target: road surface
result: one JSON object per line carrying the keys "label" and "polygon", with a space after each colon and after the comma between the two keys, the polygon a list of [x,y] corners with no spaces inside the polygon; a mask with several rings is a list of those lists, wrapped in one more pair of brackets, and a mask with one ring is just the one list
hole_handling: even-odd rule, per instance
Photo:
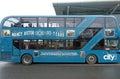
{"label": "road surface", "polygon": [[93,65],[83,64],[40,64],[40,63],[29,65],[31,66],[26,66],[21,64],[13,63],[0,62],[0,79],[120,79],[120,64],[97,64]]}

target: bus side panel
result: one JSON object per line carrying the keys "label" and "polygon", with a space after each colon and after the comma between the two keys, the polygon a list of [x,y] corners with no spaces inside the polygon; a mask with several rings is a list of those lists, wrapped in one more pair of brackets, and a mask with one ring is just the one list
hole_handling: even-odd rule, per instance
{"label": "bus side panel", "polygon": [[1,42],[0,51],[1,55],[0,53],[1,57],[0,58],[1,60],[2,61],[11,61],[12,53],[12,46],[11,39],[8,38],[10,37],[5,37],[7,38],[1,38]]}
{"label": "bus side panel", "polygon": [[85,56],[81,57],[80,56],[80,51],[78,50],[39,50],[38,52],[38,56],[36,56],[34,55],[34,51],[32,50],[22,50],[21,52],[21,56],[24,54],[28,53],[33,56],[33,61],[36,62],[55,62],[55,63],[59,62],[57,63],[61,62],[65,62],[68,63],[66,62],[71,63],[81,63],[79,62],[84,63],[85,61]]}

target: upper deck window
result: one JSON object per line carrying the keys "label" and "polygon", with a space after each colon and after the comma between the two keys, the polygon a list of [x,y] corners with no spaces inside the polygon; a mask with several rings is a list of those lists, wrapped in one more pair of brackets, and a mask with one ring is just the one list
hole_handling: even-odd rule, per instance
{"label": "upper deck window", "polygon": [[73,17],[74,18],[68,17],[70,18],[66,18],[66,27],[77,27],[77,25],[78,25],[85,19],[83,18],[79,17],[75,18]]}
{"label": "upper deck window", "polygon": [[31,18],[27,17],[29,18],[21,18],[21,23],[22,27],[37,27],[37,18]]}
{"label": "upper deck window", "polygon": [[114,19],[112,18],[106,18],[106,27],[108,28],[112,28],[116,27],[116,24]]}
{"label": "upper deck window", "polygon": [[64,18],[49,18],[48,23],[49,21],[48,26],[49,27],[64,27],[65,26],[64,22]]}
{"label": "upper deck window", "polygon": [[104,18],[96,18],[94,22],[90,25],[90,28],[103,28],[105,25]]}
{"label": "upper deck window", "polygon": [[80,17],[76,18],[75,19],[75,27],[77,27],[77,25],[78,25],[86,18]]}
{"label": "upper deck window", "polygon": [[16,18],[10,17],[12,18],[9,18],[4,22],[3,27],[15,27],[20,26],[20,18]]}
{"label": "upper deck window", "polygon": [[66,18],[66,27],[75,27],[75,18]]}
{"label": "upper deck window", "polygon": [[47,18],[43,17],[42,17],[40,19],[39,17],[38,23],[38,27],[47,27]]}

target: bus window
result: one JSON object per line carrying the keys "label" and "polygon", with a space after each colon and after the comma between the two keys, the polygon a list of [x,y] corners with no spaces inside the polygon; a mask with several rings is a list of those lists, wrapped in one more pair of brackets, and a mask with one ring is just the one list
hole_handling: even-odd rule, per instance
{"label": "bus window", "polygon": [[93,36],[93,31],[95,30],[91,29],[86,29],[81,35],[82,38],[92,38]]}
{"label": "bus window", "polygon": [[66,27],[75,27],[75,18],[66,18]]}
{"label": "bus window", "polygon": [[73,49],[73,40],[66,40],[66,49],[69,49],[67,50],[72,49]]}
{"label": "bus window", "polygon": [[101,41],[96,44],[93,48],[95,50],[104,50],[105,49],[105,45],[104,40],[103,38]]}
{"label": "bus window", "polygon": [[29,46],[30,40],[23,40],[22,43],[23,47],[22,45],[22,49],[29,49]]}
{"label": "bus window", "polygon": [[96,20],[88,27],[93,28],[103,28],[105,26],[104,19],[105,18],[96,18]]}
{"label": "bus window", "polygon": [[93,23],[89,25],[90,26],[86,28],[80,35],[77,39],[80,39],[81,41],[81,46],[79,47],[83,47],[87,42],[91,40],[91,38],[95,36],[104,26],[104,18],[97,18],[93,21],[95,22],[91,22]]}
{"label": "bus window", "polygon": [[13,40],[13,44],[16,48],[20,49],[20,40]]}
{"label": "bus window", "polygon": [[79,39],[75,39],[73,42],[74,49],[80,49],[81,47],[81,41]]}
{"label": "bus window", "polygon": [[46,49],[48,44],[48,41],[47,40],[43,40],[43,49]]}
{"label": "bus window", "polygon": [[20,19],[21,18],[16,18],[10,17],[12,18],[9,18],[4,22],[3,27],[20,27],[21,26]]}
{"label": "bus window", "polygon": [[105,39],[105,47],[111,49],[109,50],[114,50],[118,49],[118,40],[116,39]]}
{"label": "bus window", "polygon": [[54,49],[64,49],[64,40],[52,40],[52,41],[51,45],[52,43],[51,48]]}
{"label": "bus window", "polygon": [[54,46],[52,46],[52,41],[51,40],[47,40],[48,45],[47,46],[48,49],[50,49]]}
{"label": "bus window", "polygon": [[112,28],[116,27],[115,20],[112,18],[106,18],[106,27],[108,28]]}
{"label": "bus window", "polygon": [[48,23],[49,21],[48,27],[64,27],[64,18],[49,18]]}
{"label": "bus window", "polygon": [[38,40],[37,47],[37,49],[43,49],[43,40]]}
{"label": "bus window", "polygon": [[47,27],[47,18],[43,18],[45,17],[41,18],[43,17],[39,18],[38,23],[38,27]]}
{"label": "bus window", "polygon": [[76,28],[78,24],[79,25],[85,18],[81,18],[83,17],[79,18],[75,18],[75,26]]}
{"label": "bus window", "polygon": [[51,43],[51,49],[57,49],[58,45],[57,47],[58,40],[52,40]]}
{"label": "bus window", "polygon": [[37,18],[21,18],[22,27],[37,27]]}
{"label": "bus window", "polygon": [[58,44],[57,47],[58,45],[58,49],[64,49],[64,47],[65,41],[63,40],[59,40],[57,44]]}
{"label": "bus window", "polygon": [[29,47],[29,49],[37,49],[37,40],[30,40]]}

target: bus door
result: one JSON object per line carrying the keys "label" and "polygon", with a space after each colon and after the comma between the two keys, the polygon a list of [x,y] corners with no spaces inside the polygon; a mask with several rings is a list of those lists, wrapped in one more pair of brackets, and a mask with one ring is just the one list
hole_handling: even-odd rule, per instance
{"label": "bus door", "polygon": [[20,40],[15,40],[17,39],[13,40],[13,45],[12,49],[13,47],[13,51],[12,55],[15,56],[20,56]]}

